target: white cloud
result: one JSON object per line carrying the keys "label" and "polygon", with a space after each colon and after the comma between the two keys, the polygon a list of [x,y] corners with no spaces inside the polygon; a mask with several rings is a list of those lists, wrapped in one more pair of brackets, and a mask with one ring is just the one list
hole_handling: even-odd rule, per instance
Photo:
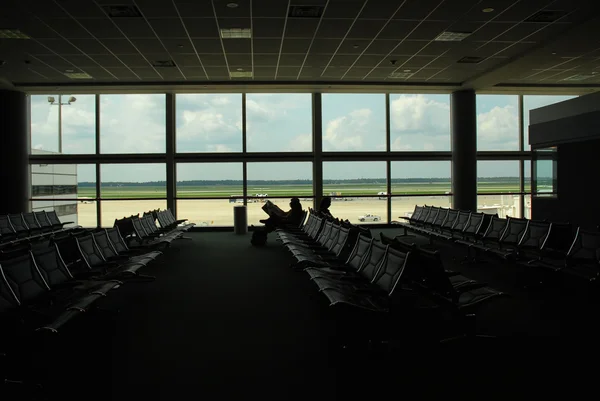
{"label": "white cloud", "polygon": [[327,151],[361,150],[365,150],[365,143],[364,139],[369,136],[369,128],[372,124],[371,120],[372,110],[367,108],[353,110],[345,116],[336,118],[328,122],[323,133],[323,149]]}
{"label": "white cloud", "polygon": [[487,112],[477,114],[477,137],[479,150],[518,150],[518,114],[514,106],[507,105],[502,107],[496,106]]}
{"label": "white cloud", "polygon": [[312,149],[312,134],[302,134],[295,137],[291,139],[287,148],[286,151],[291,151],[308,150]]}
{"label": "white cloud", "polygon": [[449,98],[444,95],[400,95],[391,101],[390,112],[391,135],[392,139],[391,149],[397,151],[414,151],[418,150],[435,151],[445,151],[450,150],[450,113]]}

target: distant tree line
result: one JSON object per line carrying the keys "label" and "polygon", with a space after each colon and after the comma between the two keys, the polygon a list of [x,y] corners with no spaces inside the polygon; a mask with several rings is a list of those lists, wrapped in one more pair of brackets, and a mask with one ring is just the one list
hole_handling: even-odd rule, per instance
{"label": "distant tree line", "polygon": [[[176,185],[193,187],[202,186],[224,186],[243,185],[243,180],[191,180],[187,181],[178,181]],[[386,178],[360,178],[358,179],[327,179],[323,180],[323,184],[327,185],[336,184],[361,184],[386,183]],[[313,180],[247,180],[248,185],[311,185]],[[450,178],[396,178],[391,180],[391,184],[416,183],[446,183],[450,181]],[[150,181],[148,182],[103,182],[101,186],[113,187],[126,186],[130,187],[143,186],[165,186],[167,181]],[[519,177],[479,177],[477,182],[513,183],[519,181]],[[95,182],[79,182],[78,187],[95,187]]]}

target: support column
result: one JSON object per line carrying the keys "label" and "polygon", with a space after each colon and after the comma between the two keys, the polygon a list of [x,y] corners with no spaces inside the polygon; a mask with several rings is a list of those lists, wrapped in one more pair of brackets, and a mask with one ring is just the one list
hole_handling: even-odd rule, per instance
{"label": "support column", "polygon": [[452,146],[452,178],[453,208],[470,211],[476,211],[477,205],[477,136],[476,113],[476,96],[474,90],[465,90],[452,93],[451,98],[451,124]]}
{"label": "support column", "polygon": [[323,180],[322,157],[322,93],[313,93],[312,98],[313,136],[313,184],[314,204],[314,208],[318,209],[323,196]]}
{"label": "support column", "polygon": [[177,203],[175,199],[176,195],[176,179],[177,181],[175,162],[176,143],[175,132],[175,94],[171,93],[167,93],[166,96],[166,198],[167,208],[171,209],[174,216],[177,216]]}
{"label": "support column", "polygon": [[29,100],[25,93],[19,91],[0,89],[0,185],[2,189],[2,196],[0,196],[0,214],[28,212],[30,208],[30,180],[29,155],[30,142],[29,135]]}

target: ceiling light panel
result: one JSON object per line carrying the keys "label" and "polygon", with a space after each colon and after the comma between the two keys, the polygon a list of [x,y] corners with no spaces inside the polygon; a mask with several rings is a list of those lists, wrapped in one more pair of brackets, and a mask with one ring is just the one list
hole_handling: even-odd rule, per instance
{"label": "ceiling light panel", "polygon": [[253,76],[253,72],[251,71],[230,71],[229,74],[231,78],[252,78]]}
{"label": "ceiling light panel", "polygon": [[563,79],[563,81],[582,81],[591,78],[595,77],[595,75],[587,74],[577,74]]}
{"label": "ceiling light panel", "polygon": [[411,77],[415,73],[407,72],[392,72],[388,77],[388,78],[395,79],[407,79]]}
{"label": "ceiling light panel", "polygon": [[30,37],[19,30],[15,29],[0,29],[0,39],[30,39]]}
{"label": "ceiling light panel", "polygon": [[252,36],[251,29],[249,28],[232,28],[228,29],[222,29],[220,30],[221,38],[224,39],[242,39],[251,38]]}
{"label": "ceiling light panel", "polygon": [[433,40],[438,41],[456,42],[461,41],[466,38],[472,33],[468,32],[457,32],[445,31],[441,33]]}
{"label": "ceiling light panel", "polygon": [[92,79],[92,75],[91,77],[89,74],[82,72],[76,72],[74,73],[64,73],[65,76],[72,79]]}

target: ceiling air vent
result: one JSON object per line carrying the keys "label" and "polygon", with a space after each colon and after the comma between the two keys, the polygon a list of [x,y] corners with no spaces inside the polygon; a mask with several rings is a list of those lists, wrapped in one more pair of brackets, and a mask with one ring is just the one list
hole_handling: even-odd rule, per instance
{"label": "ceiling air vent", "polygon": [[525,20],[526,22],[547,23],[555,22],[566,14],[562,11],[556,10],[541,10],[531,16]]}
{"label": "ceiling air vent", "polygon": [[457,61],[459,62],[457,63],[466,63],[475,64],[479,63],[484,60],[485,60],[485,57],[470,56],[466,56]]}
{"label": "ceiling air vent", "polygon": [[140,17],[142,16],[139,10],[136,6],[132,5],[106,5],[102,7],[107,15],[112,18],[135,17]]}
{"label": "ceiling air vent", "polygon": [[152,62],[152,66],[155,67],[175,67],[176,65],[173,60],[157,60]]}
{"label": "ceiling air vent", "polygon": [[253,76],[253,72],[251,71],[230,71],[229,74],[231,78],[252,78]]}
{"label": "ceiling air vent", "polygon": [[299,5],[290,6],[288,17],[297,18],[321,18],[324,8],[323,6],[313,5],[305,5],[307,6]]}
{"label": "ceiling air vent", "polygon": [[65,76],[72,79],[90,79],[94,78],[90,75],[84,72],[68,72],[64,73]]}
{"label": "ceiling air vent", "polygon": [[468,32],[459,32],[445,31],[441,33],[433,40],[438,41],[452,41],[457,42],[461,41],[466,38],[472,33]]}

